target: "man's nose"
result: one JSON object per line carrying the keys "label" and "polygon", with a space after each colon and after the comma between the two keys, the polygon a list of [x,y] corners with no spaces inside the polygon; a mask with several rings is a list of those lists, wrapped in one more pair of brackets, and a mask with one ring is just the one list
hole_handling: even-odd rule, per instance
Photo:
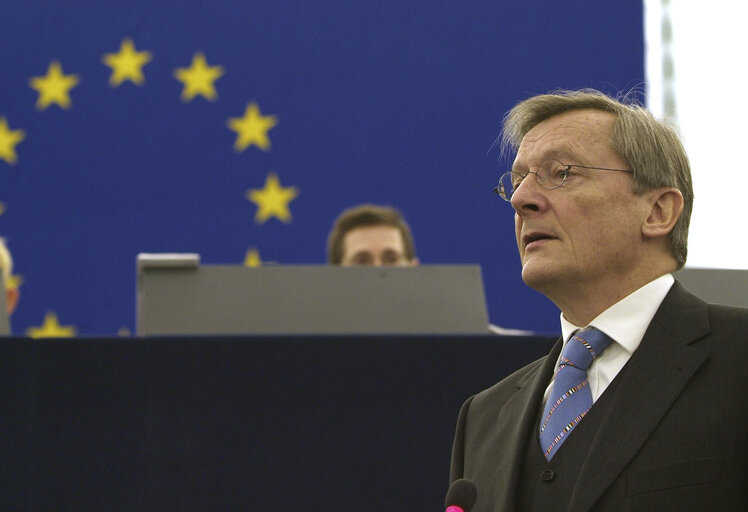
{"label": "man's nose", "polygon": [[541,186],[539,182],[537,173],[531,171],[521,182],[514,191],[510,201],[514,209],[519,213],[525,210],[537,211],[541,202],[545,200],[545,195],[548,191]]}

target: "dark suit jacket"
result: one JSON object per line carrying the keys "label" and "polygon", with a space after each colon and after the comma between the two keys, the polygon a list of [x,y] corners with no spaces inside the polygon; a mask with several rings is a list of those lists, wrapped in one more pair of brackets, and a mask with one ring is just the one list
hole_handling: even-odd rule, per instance
{"label": "dark suit jacket", "polygon": [[[748,309],[710,305],[685,290],[677,281],[657,311],[640,345],[616,380],[615,400],[602,420],[599,430],[591,434],[580,472],[568,503],[554,504],[551,511],[748,510],[748,400]],[[460,412],[452,454],[451,481],[460,478],[472,479],[478,488],[478,500],[472,512],[515,511],[515,497],[528,431],[534,428],[543,395],[562,345],[560,339],[548,356],[526,366],[490,388],[468,399]]]}

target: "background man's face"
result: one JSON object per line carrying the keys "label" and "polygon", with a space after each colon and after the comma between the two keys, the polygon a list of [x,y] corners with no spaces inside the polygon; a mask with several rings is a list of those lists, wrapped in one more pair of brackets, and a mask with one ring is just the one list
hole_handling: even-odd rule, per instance
{"label": "background man's face", "polygon": [[411,266],[414,262],[407,259],[402,237],[398,228],[386,225],[377,225],[373,226],[365,226],[353,229],[347,232],[343,239],[343,256],[341,262],[341,266]]}

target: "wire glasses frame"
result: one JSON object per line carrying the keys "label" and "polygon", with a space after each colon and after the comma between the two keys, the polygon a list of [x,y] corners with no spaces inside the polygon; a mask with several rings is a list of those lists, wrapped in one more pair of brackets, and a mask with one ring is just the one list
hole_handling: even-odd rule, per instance
{"label": "wire glasses frame", "polygon": [[509,171],[503,174],[499,179],[498,185],[494,188],[494,192],[507,202],[511,201],[512,196],[516,189],[529,174],[534,174],[536,178],[537,183],[547,190],[554,190],[559,188],[564,185],[569,176],[569,172],[572,167],[594,170],[621,172],[635,172],[630,169],[619,169],[589,166],[574,164],[567,164],[557,161],[562,166],[557,169],[549,172],[541,170],[537,171],[529,171],[525,174],[514,171]]}

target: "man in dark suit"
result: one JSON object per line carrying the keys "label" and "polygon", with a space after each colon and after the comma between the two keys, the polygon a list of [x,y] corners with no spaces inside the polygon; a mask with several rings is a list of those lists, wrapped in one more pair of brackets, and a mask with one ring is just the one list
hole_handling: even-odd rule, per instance
{"label": "man in dark suit", "polygon": [[748,414],[744,394],[748,388],[748,310],[707,304],[676,283],[671,273],[684,265],[693,195],[688,159],[676,131],[636,104],[614,99],[596,91],[582,90],[540,95],[521,102],[504,118],[503,147],[517,153],[511,171],[502,176],[496,191],[515,209],[515,226],[524,282],[550,298],[561,310],[562,337],[548,356],[521,369],[490,388],[468,399],[460,412],[452,454],[451,479],[468,478],[478,486],[478,500],[473,511],[535,511],[748,510]]}

